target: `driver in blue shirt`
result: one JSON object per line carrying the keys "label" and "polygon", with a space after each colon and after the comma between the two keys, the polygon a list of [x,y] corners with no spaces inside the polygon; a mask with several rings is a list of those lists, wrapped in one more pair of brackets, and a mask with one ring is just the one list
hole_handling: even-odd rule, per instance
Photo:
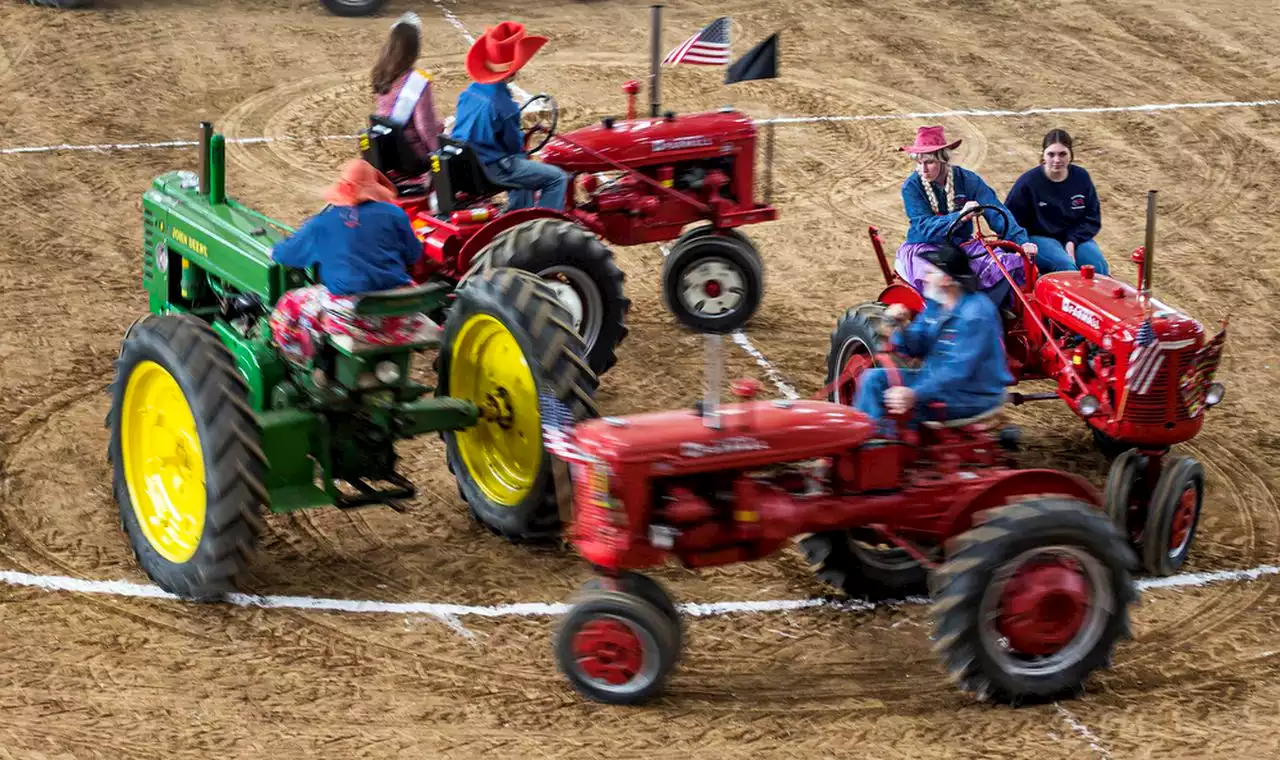
{"label": "driver in blue shirt", "polygon": [[891,338],[892,348],[908,356],[924,358],[920,369],[899,368],[901,386],[890,387],[890,375],[882,368],[868,369],[859,379],[855,407],[880,423],[881,432],[888,437],[890,428],[882,419],[886,411],[899,415],[911,411],[913,423],[927,419],[929,403],[943,403],[942,418],[955,420],[978,415],[1005,403],[1005,387],[1015,382],[1008,369],[1000,317],[992,300],[984,295],[964,250],[947,243],[919,255],[924,259],[926,307],[912,322],[904,325],[908,311],[898,303],[889,307],[888,314],[898,326]]}
{"label": "driver in blue shirt", "polygon": [[546,37],[526,35],[524,26],[516,22],[505,21],[487,30],[469,49],[466,59],[466,70],[474,82],[459,94],[451,137],[469,144],[493,181],[520,188],[508,192],[508,210],[537,206],[563,210],[570,176],[560,169],[526,157],[519,112],[508,86],[519,70],[547,41]]}

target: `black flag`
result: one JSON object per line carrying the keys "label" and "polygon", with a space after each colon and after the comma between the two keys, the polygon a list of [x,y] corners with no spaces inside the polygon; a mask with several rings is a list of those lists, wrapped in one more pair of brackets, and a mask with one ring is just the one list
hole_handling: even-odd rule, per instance
{"label": "black flag", "polygon": [[768,38],[747,51],[742,57],[728,67],[725,80],[726,85],[744,81],[775,78],[779,75],[777,69],[779,33],[775,33]]}

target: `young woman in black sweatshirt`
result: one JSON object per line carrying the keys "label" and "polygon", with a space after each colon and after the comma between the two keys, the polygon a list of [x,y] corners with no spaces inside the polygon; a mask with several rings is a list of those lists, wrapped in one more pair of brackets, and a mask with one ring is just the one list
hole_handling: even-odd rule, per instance
{"label": "young woman in black sweatshirt", "polygon": [[1094,239],[1101,226],[1101,210],[1096,190],[1087,170],[1073,163],[1072,138],[1063,129],[1053,129],[1044,136],[1040,164],[1021,175],[1010,190],[1005,203],[1019,225],[1026,229],[1032,242],[1037,246],[1036,266],[1040,273],[1067,270],[1077,270],[1084,265],[1092,265],[1098,274],[1109,274],[1109,266]]}

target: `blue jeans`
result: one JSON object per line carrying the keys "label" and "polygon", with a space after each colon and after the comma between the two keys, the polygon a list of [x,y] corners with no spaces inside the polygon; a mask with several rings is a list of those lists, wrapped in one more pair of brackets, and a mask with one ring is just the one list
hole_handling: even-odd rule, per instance
{"label": "blue jeans", "polygon": [[[883,396],[890,386],[890,376],[885,369],[877,367],[865,370],[858,380],[858,387],[854,407],[879,423],[879,428],[882,435],[891,437],[893,422],[885,420],[886,412]],[[939,398],[945,405],[941,415],[943,419],[961,419],[979,414],[999,405],[1004,399],[998,398],[963,400],[956,398]],[[920,379],[920,370],[899,367],[900,382],[907,387],[913,387]],[[927,419],[933,419],[933,411],[917,405],[911,410],[910,425],[915,425]]]}
{"label": "blue jeans", "polygon": [[1092,265],[1098,275],[1109,275],[1109,267],[1100,249],[1093,239],[1076,246],[1074,265],[1063,244],[1054,239],[1040,236],[1029,236],[1031,242],[1037,246],[1038,251],[1034,261],[1041,275],[1052,272],[1077,270],[1084,265]]}
{"label": "blue jeans", "polygon": [[[508,191],[508,210],[539,206],[564,211],[569,175],[559,168],[520,156],[506,156],[486,166],[486,171],[492,180],[503,184],[516,185],[522,189]],[[536,204],[534,199],[535,191],[540,191],[540,196]]]}

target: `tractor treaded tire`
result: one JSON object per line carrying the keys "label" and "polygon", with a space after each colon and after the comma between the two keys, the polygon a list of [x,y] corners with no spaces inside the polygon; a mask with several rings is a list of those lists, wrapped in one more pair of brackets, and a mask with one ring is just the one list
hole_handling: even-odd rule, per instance
{"label": "tractor treaded tire", "polygon": [[[535,275],[520,269],[505,267],[481,271],[463,280],[449,313],[436,362],[438,395],[449,396],[449,374],[453,337],[469,315],[488,313],[506,325],[520,343],[539,391],[548,390],[570,410],[575,424],[599,415],[593,398],[600,382],[582,357],[583,340],[568,324],[569,314],[546,283]],[[543,448],[543,465],[524,501],[513,507],[491,504],[471,476],[459,452],[455,431],[444,431],[448,469],[455,476],[460,496],[468,505],[472,516],[494,533],[513,541],[540,541],[557,537],[561,527],[559,501],[572,499],[568,468],[563,461]]]}
{"label": "tractor treaded tire", "polygon": [[385,0],[320,0],[326,9],[332,14],[345,17],[360,17],[373,15],[385,4]]}
{"label": "tractor treaded tire", "polygon": [[[536,274],[556,265],[568,265],[576,267],[590,278],[598,289],[602,305],[599,332],[594,345],[588,347],[586,359],[592,371],[600,377],[616,364],[616,349],[630,333],[626,320],[632,302],[624,295],[625,275],[616,263],[614,253],[603,241],[579,225],[561,218],[539,218],[518,224],[499,233],[476,257],[484,263],[484,268],[511,267]],[[474,263],[471,272],[478,268]]]}
{"label": "tractor treaded tire", "polygon": [[[1144,538],[1142,553],[1144,569],[1152,575],[1160,577],[1172,575],[1180,569],[1189,555],[1198,531],[1204,492],[1204,478],[1202,465],[1193,458],[1185,456],[1170,456],[1162,464],[1161,473],[1151,493],[1143,532]],[[1189,482],[1196,488],[1197,508],[1186,545],[1177,557],[1170,558],[1168,551],[1173,518],[1179,507],[1179,500]]]}
{"label": "tractor treaded tire", "polygon": [[[148,315],[129,328],[115,364],[117,376],[107,390],[112,402],[105,422],[110,432],[107,458],[113,465],[113,489],[120,513],[121,525],[145,574],[165,590],[184,598],[212,602],[235,590],[239,577],[252,561],[263,526],[262,509],[270,500],[264,481],[268,463],[261,445],[261,428],[247,401],[248,387],[233,358],[207,323],[187,315]],[[174,377],[182,390],[196,424],[204,460],[206,499],[205,527],[196,554],[181,566],[170,562],[155,551],[139,529],[125,477],[120,437],[120,415],[129,373],[140,361],[155,361]]]}
{"label": "tractor treaded tire", "polygon": [[[846,343],[856,339],[862,341],[872,351],[871,358],[887,344],[879,330],[889,321],[885,315],[886,306],[878,302],[869,302],[847,309],[844,315],[838,320],[830,336],[830,346],[827,358],[827,373],[825,384],[829,385],[837,380],[843,370],[842,362],[840,354]],[[829,401],[840,403],[839,389],[834,387],[829,390],[827,397]],[[852,406],[854,399],[851,395],[846,404]]]}
{"label": "tractor treaded tire", "polygon": [[[933,579],[934,652],[942,658],[951,680],[962,690],[975,695],[979,701],[1020,702],[1054,697],[1079,690],[1090,673],[1099,667],[1110,668],[1115,643],[1121,638],[1132,638],[1128,608],[1138,597],[1132,575],[1139,562],[1125,538],[1104,513],[1074,499],[1051,496],[1029,499],[988,511],[980,524],[948,542],[948,557]],[[996,568],[1028,549],[1059,543],[1083,548],[1103,563],[1112,580],[1108,590],[1114,612],[1091,649],[1073,663],[1051,674],[1019,676],[1002,671],[982,644],[979,632],[982,600]]]}

